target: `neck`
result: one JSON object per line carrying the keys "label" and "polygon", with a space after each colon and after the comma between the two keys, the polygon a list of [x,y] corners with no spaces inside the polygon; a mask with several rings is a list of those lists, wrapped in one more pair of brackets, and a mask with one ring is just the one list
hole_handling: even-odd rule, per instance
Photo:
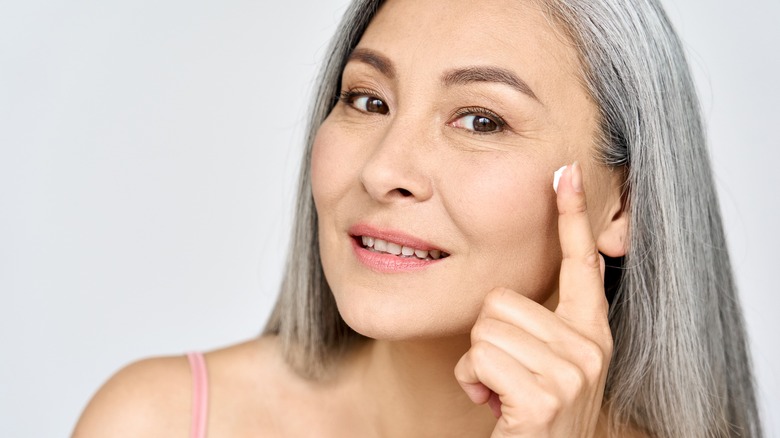
{"label": "neck", "polygon": [[359,371],[356,375],[362,389],[360,399],[365,407],[378,435],[383,437],[430,436],[489,436],[496,422],[488,407],[473,405],[454,378],[454,368],[459,359],[469,349],[470,341],[467,335],[462,336],[443,339],[394,342],[390,341],[370,341],[360,356]]}

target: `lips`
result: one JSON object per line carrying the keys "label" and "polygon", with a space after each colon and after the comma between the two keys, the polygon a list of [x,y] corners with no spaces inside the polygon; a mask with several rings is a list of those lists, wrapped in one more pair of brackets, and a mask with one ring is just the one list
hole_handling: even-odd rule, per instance
{"label": "lips", "polygon": [[371,251],[403,257],[415,257],[421,260],[437,260],[449,255],[437,249],[427,250],[406,246],[393,242],[369,236],[360,236],[360,241],[363,247]]}
{"label": "lips", "polygon": [[349,228],[349,234],[352,238],[354,250],[359,261],[373,270],[386,273],[407,271],[421,269],[441,261],[449,256],[448,252],[423,240],[396,230],[381,229],[365,224],[359,224]]}

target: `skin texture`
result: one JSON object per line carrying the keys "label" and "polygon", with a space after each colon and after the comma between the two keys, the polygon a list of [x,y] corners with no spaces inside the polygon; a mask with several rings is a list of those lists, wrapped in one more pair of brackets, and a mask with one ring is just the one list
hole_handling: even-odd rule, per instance
{"label": "skin texture", "polygon": [[[603,287],[603,255],[622,256],[628,223],[621,202],[621,174],[598,164],[593,157],[598,112],[580,84],[576,51],[534,3],[512,0],[487,2],[390,0],[382,7],[357,46],[365,55],[346,64],[341,90],[351,93],[337,104],[316,135],[311,166],[324,270],[344,320],[355,330],[373,339],[347,354],[329,381],[307,381],[294,374],[281,359],[276,339],[268,337],[207,354],[211,389],[209,436],[332,436],[389,437],[424,436],[562,437],[607,436],[600,420],[603,389],[612,346]],[[139,362],[120,372],[95,396],[76,429],[75,436],[148,436],[184,436],[188,427],[189,373],[185,358],[167,358]],[[358,223],[397,230],[424,240],[451,255],[428,268],[416,272],[378,273],[357,261],[348,229]],[[526,82],[534,97],[506,84],[493,82],[445,83],[441,79],[454,69],[479,66],[503,68]],[[507,123],[498,133],[473,133],[474,115],[497,121],[496,114]],[[552,175],[561,165],[575,162],[562,175],[557,195],[552,189]],[[393,67],[391,75],[377,67],[376,58]]]}
{"label": "skin texture", "polygon": [[[318,211],[321,251],[324,269],[344,319],[356,330],[372,338],[400,339],[468,333],[488,291],[495,287],[506,287],[553,308],[561,253],[557,238],[555,193],[551,189],[551,174],[562,165],[578,160],[584,166],[593,209],[592,222],[597,235],[609,224],[607,202],[619,209],[618,192],[606,193],[600,188],[609,184],[609,171],[593,162],[593,140],[596,129],[596,109],[577,81],[577,57],[540,11],[524,3],[511,1],[443,8],[405,1],[391,3],[377,15],[357,47],[382,55],[392,62],[396,74],[391,79],[366,62],[352,61],[345,66],[341,90],[355,90],[385,102],[390,111],[385,116],[355,109],[361,102],[338,105],[322,125],[315,140],[312,163],[313,192]],[[381,228],[397,229],[421,238],[452,254],[445,262],[419,273],[398,275],[375,275],[355,260],[347,231],[352,224],[366,222]],[[504,84],[488,83],[444,86],[440,78],[451,69],[471,66],[498,66],[512,71],[529,84],[538,101]],[[483,107],[499,115],[509,124],[501,133],[479,134],[457,126],[467,122],[456,112],[468,107]]]}

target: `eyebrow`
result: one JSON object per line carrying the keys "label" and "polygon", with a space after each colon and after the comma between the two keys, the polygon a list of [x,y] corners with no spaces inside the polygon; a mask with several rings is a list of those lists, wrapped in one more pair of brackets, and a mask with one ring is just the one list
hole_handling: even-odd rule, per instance
{"label": "eyebrow", "polygon": [[474,66],[456,69],[446,72],[442,77],[442,81],[446,86],[460,85],[478,82],[486,82],[503,83],[532,98],[539,101],[538,97],[534,93],[527,83],[511,71],[503,68],[491,66]]}
{"label": "eyebrow", "polygon": [[[504,68],[492,66],[472,66],[450,70],[444,73],[441,80],[446,86],[463,85],[478,82],[486,82],[503,83],[540,102],[538,98],[528,84],[513,72]],[[395,79],[396,72],[391,60],[385,56],[372,50],[363,48],[355,48],[349,56],[347,62],[356,61],[364,63],[373,67],[389,79]]]}
{"label": "eyebrow", "polygon": [[347,62],[354,61],[358,61],[372,66],[389,79],[394,79],[396,75],[395,69],[390,59],[372,50],[361,48],[357,48],[352,51],[347,61]]}

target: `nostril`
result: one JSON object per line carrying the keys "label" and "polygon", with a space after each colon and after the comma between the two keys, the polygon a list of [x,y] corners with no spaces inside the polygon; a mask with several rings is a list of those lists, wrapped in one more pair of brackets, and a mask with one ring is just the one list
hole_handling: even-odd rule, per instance
{"label": "nostril", "polygon": [[412,193],[408,190],[401,188],[397,188],[398,191],[402,196],[407,197],[412,196]]}

